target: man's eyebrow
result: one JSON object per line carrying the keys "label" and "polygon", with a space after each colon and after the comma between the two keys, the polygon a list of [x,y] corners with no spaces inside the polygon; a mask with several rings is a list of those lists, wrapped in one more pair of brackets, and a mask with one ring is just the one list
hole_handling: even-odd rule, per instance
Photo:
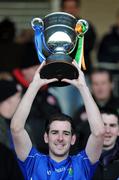
{"label": "man's eyebrow", "polygon": [[72,132],[70,131],[66,131],[66,130],[62,132],[70,134]]}
{"label": "man's eyebrow", "polygon": [[[115,122],[108,124],[110,125],[117,125],[117,123],[113,123]],[[107,123],[104,123],[104,125],[107,125]]]}
{"label": "man's eyebrow", "polygon": [[[72,132],[65,130],[62,131],[65,133],[71,134],[70,133]],[[60,130],[52,130],[49,132],[58,132]]]}
{"label": "man's eyebrow", "polygon": [[58,130],[50,130],[50,132],[58,132]]}
{"label": "man's eyebrow", "polygon": [[110,123],[110,125],[119,125],[116,123]]}
{"label": "man's eyebrow", "polygon": [[106,123],[104,122],[105,125],[116,125],[119,124],[114,122],[107,124],[109,123]]}

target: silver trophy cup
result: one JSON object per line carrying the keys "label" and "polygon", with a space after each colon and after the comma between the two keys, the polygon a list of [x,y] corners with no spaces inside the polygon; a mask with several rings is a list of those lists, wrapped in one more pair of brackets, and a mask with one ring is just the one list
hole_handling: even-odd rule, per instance
{"label": "silver trophy cup", "polygon": [[42,68],[40,74],[41,78],[45,78],[49,79],[53,78],[57,78],[59,81],[52,84],[52,85],[57,86],[65,86],[69,84],[61,81],[64,78],[70,79],[74,79],[78,78],[78,71],[77,69],[72,63],[73,60],[70,54],[74,49],[76,45],[77,41],[77,34],[75,30],[77,20],[73,15],[63,12],[56,12],[54,13],[48,14],[43,20],[39,18],[34,18],[31,23],[33,28],[35,31],[35,43],[38,55],[40,62],[41,62],[45,60],[46,61],[46,65]]}

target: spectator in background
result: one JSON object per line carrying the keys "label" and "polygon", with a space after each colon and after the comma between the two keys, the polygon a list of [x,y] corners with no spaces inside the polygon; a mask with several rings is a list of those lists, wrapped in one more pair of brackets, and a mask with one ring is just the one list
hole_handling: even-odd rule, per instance
{"label": "spectator in background", "polygon": [[12,73],[16,80],[22,84],[24,88],[28,88],[30,82],[31,82],[35,72],[38,67],[38,66],[40,63],[38,59],[37,52],[35,48],[35,43],[33,41],[33,33],[34,33],[32,29],[22,29],[19,35],[16,37],[15,42],[17,42],[19,44],[24,47],[24,52],[21,60],[20,65],[19,67],[13,69]]}
{"label": "spectator in background", "polygon": [[12,80],[0,80],[0,142],[4,144],[9,148],[11,148],[10,135],[10,133],[9,128],[11,119],[21,99],[22,91],[22,87],[18,84],[17,84]]}
{"label": "spectator in background", "polygon": [[34,32],[32,29],[22,29],[18,35],[16,36],[15,41],[20,44],[26,43],[29,42],[33,42],[33,38]]}
{"label": "spectator in background", "polygon": [[3,41],[9,42],[13,42],[16,34],[16,30],[15,23],[13,22],[8,18],[4,18],[0,24],[0,41],[5,42]]}
{"label": "spectator in background", "polygon": [[5,72],[0,72],[0,80],[13,80],[13,77],[12,77],[10,72],[7,72],[3,71]]}
{"label": "spectator in background", "polygon": [[119,63],[119,9],[116,15],[116,21],[114,25],[112,25],[111,30],[106,34],[105,34],[100,43],[98,53],[98,61],[100,62],[115,63]]}
{"label": "spectator in background", "polygon": [[99,108],[103,108],[107,107],[108,108],[112,107],[116,109],[117,109],[118,113],[119,111],[119,98],[115,97],[113,94],[114,90],[114,86],[113,79],[111,74],[108,70],[104,69],[95,69],[95,71],[94,69],[90,75],[90,79],[91,83],[92,93],[99,107]]}
{"label": "spectator in background", "polygon": [[[96,41],[96,34],[94,26],[89,22],[91,21],[88,21],[89,25],[89,29],[86,33],[84,37],[84,53],[85,61],[87,69],[86,72],[90,72],[92,68],[92,64],[91,53],[95,45]],[[78,19],[82,19],[81,16],[80,12],[81,6],[81,0],[61,0],[61,10],[65,12],[69,13],[73,15]],[[76,47],[72,54],[71,55],[73,58],[74,59],[76,53],[77,45]]]}
{"label": "spectator in background", "polygon": [[105,134],[104,138],[103,151],[100,159],[99,164],[94,175],[94,176],[93,180],[117,180],[117,179],[119,176],[119,137],[119,113],[114,109],[115,110],[110,109],[106,109],[101,112],[103,121],[105,126]]}
{"label": "spectator in background", "polygon": [[24,180],[24,179],[20,170],[14,154],[13,152],[4,145],[1,142],[0,144],[0,179],[3,180]]}
{"label": "spectator in background", "polygon": [[[35,44],[33,40],[34,40],[34,31],[31,29],[22,29],[20,33],[16,38],[15,42],[24,47],[24,51],[21,61],[20,68],[22,68],[22,73],[24,68],[25,77],[26,75],[28,79],[29,77],[29,75],[30,75],[30,79],[31,77],[32,76],[35,74],[32,74],[28,74],[32,72],[32,73],[34,72],[33,67],[33,65],[38,65],[40,63],[38,59],[37,53],[35,48]],[[28,70],[28,67],[32,67],[32,71],[30,68]],[[37,66],[35,69],[36,71]],[[30,80],[31,82],[32,80],[32,79]],[[27,71],[30,70],[29,72]],[[27,80],[29,81],[29,79]]]}
{"label": "spectator in background", "polygon": [[[19,168],[14,154],[11,149],[12,147],[12,143],[10,129],[10,122],[13,115],[19,102],[21,99],[22,90],[21,86],[17,84],[9,77],[9,80],[5,80],[1,79],[0,82],[0,155],[0,168],[1,170],[0,175],[0,179],[3,180],[22,180],[23,178],[22,174]],[[8,79],[8,76],[7,77]]]}
{"label": "spectator in background", "polygon": [[22,57],[23,59],[23,54],[24,50],[23,46],[22,46],[14,41],[16,33],[16,29],[14,21],[13,23],[9,18],[4,18],[0,23],[0,72],[3,71],[9,71],[9,72],[13,70],[14,68],[19,67],[19,66],[21,62]]}
{"label": "spectator in background", "polygon": [[[100,110],[103,109],[109,109],[113,107],[115,109],[119,112],[119,98],[114,96],[113,93],[113,86],[114,88],[112,77],[109,71],[104,69],[96,69],[92,71],[90,75],[90,80],[92,92],[94,98]],[[82,148],[85,147],[86,142],[88,137],[90,133],[90,129],[87,120],[87,116],[84,105],[82,107],[77,110],[74,115],[74,118],[76,125],[79,121],[80,125],[78,127],[77,125],[77,130],[80,137],[79,143]]]}

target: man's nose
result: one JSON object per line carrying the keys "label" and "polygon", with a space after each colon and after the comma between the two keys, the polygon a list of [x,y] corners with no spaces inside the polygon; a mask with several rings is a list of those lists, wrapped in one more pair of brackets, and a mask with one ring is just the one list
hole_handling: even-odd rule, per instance
{"label": "man's nose", "polygon": [[63,140],[63,134],[59,134],[58,136],[58,140],[61,141]]}
{"label": "man's nose", "polygon": [[105,130],[108,134],[110,132],[110,128],[111,127],[107,126],[106,125]]}

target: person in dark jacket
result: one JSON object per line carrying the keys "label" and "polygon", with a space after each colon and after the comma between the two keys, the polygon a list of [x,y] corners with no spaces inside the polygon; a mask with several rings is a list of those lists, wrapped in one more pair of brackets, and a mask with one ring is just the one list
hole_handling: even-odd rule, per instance
{"label": "person in dark jacket", "polygon": [[115,63],[119,63],[119,10],[117,13],[116,23],[111,27],[110,33],[109,31],[107,34],[105,34],[100,43],[98,53],[98,58],[99,62]]}
{"label": "person in dark jacket", "polygon": [[0,155],[1,153],[0,158],[0,180],[24,180],[24,179],[21,172],[15,157],[14,153],[4,145],[1,142],[0,144]]}
{"label": "person in dark jacket", "polygon": [[113,109],[106,109],[102,111],[102,116],[105,127],[105,134],[104,138],[103,151],[100,159],[99,164],[94,175],[93,180],[117,180],[119,176],[119,137],[119,115],[117,111]]}
{"label": "person in dark jacket", "polygon": [[0,81],[0,142],[7,146],[10,150],[11,149],[10,134],[10,122],[13,115],[21,99],[22,93],[22,89],[21,85],[15,82],[13,81],[15,80],[7,80],[3,79],[1,80]]}
{"label": "person in dark jacket", "polygon": [[21,99],[22,90],[21,86],[17,84],[12,80],[0,80],[0,155],[0,167],[1,171],[0,176],[0,180],[22,180],[23,178],[23,177],[17,162],[16,159],[16,157],[12,150],[13,150],[13,146],[11,137],[10,128],[10,122],[13,115],[17,107],[17,106]]}
{"label": "person in dark jacket", "polygon": [[8,18],[4,18],[0,23],[0,72],[7,71],[5,72],[10,72],[15,68],[20,66],[21,60],[23,57],[24,51],[24,47],[21,45],[15,42],[16,30],[16,25],[12,20]]}

